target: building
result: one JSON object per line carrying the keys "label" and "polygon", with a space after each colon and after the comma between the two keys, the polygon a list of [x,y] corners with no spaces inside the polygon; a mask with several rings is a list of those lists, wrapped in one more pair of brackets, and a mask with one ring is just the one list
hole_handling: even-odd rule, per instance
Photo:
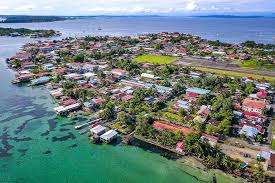
{"label": "building", "polygon": [[100,139],[104,142],[109,143],[117,138],[118,134],[117,131],[113,130],[110,130],[100,136]]}
{"label": "building", "polygon": [[256,128],[251,126],[245,125],[244,125],[240,131],[239,134],[243,134],[245,135],[249,138],[253,139],[259,134],[259,130]]}
{"label": "building", "polygon": [[204,89],[201,88],[193,87],[191,88],[187,88],[186,91],[187,95],[189,93],[194,93],[199,95],[203,95],[208,94],[212,91]]}
{"label": "building", "polygon": [[262,100],[258,100],[248,98],[244,99],[244,100],[242,104],[242,110],[248,112],[250,112],[258,114],[262,114],[262,111],[267,107],[267,103],[266,102]]}
{"label": "building", "polygon": [[105,133],[106,129],[106,127],[99,125],[96,126],[90,129],[91,134],[94,135],[100,136],[101,135]]}
{"label": "building", "polygon": [[50,63],[46,64],[44,64],[43,67],[44,70],[51,71],[54,69],[54,65]]}
{"label": "building", "polygon": [[112,74],[120,77],[124,77],[128,74],[127,73],[125,70],[121,69],[113,69],[111,72]]}

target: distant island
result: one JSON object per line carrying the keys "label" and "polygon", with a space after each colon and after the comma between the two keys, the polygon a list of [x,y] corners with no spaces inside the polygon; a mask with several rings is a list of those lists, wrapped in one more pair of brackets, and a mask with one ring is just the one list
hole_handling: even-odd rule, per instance
{"label": "distant island", "polygon": [[18,15],[3,15],[1,16],[0,17],[0,22],[3,23],[25,23],[42,22],[50,22],[59,21],[63,21],[69,18],[61,16],[36,16]]}
{"label": "distant island", "polygon": [[0,26],[0,36],[9,36],[13,37],[24,36],[28,36],[32,38],[47,37],[59,36],[62,34],[58,31],[52,30],[34,30],[23,28],[16,28],[18,29],[12,28],[1,28]]}
{"label": "distant island", "polygon": [[247,16],[239,15],[201,15],[199,16],[193,16],[193,17],[208,18],[263,18],[267,16],[253,15],[245,15]]}

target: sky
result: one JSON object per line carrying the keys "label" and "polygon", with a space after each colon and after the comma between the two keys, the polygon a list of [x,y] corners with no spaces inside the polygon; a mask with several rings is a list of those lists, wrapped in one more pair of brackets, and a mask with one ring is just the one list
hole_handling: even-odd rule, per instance
{"label": "sky", "polygon": [[17,14],[24,15],[22,14],[31,15],[145,15],[182,15],[205,14],[230,14],[259,13],[275,13],[275,0],[0,0],[0,15]]}

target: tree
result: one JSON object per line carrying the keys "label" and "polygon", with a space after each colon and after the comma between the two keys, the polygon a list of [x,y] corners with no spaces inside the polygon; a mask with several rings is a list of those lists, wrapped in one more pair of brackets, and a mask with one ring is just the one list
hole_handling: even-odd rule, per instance
{"label": "tree", "polygon": [[115,106],[113,102],[109,101],[106,105],[102,112],[100,113],[100,117],[105,120],[111,120],[115,117],[115,113],[114,109],[115,111]]}
{"label": "tree", "polygon": [[252,170],[255,182],[260,183],[266,182],[265,181],[265,176],[262,164],[258,163],[256,164],[254,164],[254,167],[253,165]]}
{"label": "tree", "polygon": [[75,55],[73,58],[74,61],[77,62],[84,62],[85,58],[84,54],[80,53],[82,54]]}
{"label": "tree", "polygon": [[185,93],[186,89],[187,88],[183,85],[179,83],[175,84],[173,87],[173,91],[172,91],[174,96],[179,96]]}
{"label": "tree", "polygon": [[193,132],[189,133],[185,138],[185,149],[187,153],[194,153],[197,146],[195,146],[201,142],[200,140],[200,136],[201,137],[199,133]]}
{"label": "tree", "polygon": [[244,88],[245,94],[249,95],[253,93],[255,90],[255,85],[253,83],[249,83],[245,85],[245,90]]}
{"label": "tree", "polygon": [[161,44],[157,44],[155,47],[156,50],[160,50],[164,49],[164,46]]}

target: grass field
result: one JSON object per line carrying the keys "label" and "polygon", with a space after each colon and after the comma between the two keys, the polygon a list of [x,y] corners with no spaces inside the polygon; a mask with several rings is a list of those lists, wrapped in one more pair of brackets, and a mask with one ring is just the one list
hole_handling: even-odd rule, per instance
{"label": "grass field", "polygon": [[258,70],[256,69],[263,70],[273,70],[275,69],[275,65],[273,64],[266,63],[254,60],[246,60],[248,61],[244,61],[240,66],[243,68],[252,69]]}
{"label": "grass field", "polygon": [[156,55],[146,54],[147,55],[142,55],[135,58],[134,60],[140,63],[148,63],[161,65],[162,64],[169,64],[173,62],[177,59],[177,57],[169,56]]}
{"label": "grass field", "polygon": [[196,69],[201,71],[208,72],[220,75],[236,77],[251,77],[255,79],[265,79],[271,82],[275,82],[275,77],[268,76],[264,76],[256,74],[250,74],[238,72],[232,71],[228,71],[224,70],[216,69],[201,67],[196,67]]}

